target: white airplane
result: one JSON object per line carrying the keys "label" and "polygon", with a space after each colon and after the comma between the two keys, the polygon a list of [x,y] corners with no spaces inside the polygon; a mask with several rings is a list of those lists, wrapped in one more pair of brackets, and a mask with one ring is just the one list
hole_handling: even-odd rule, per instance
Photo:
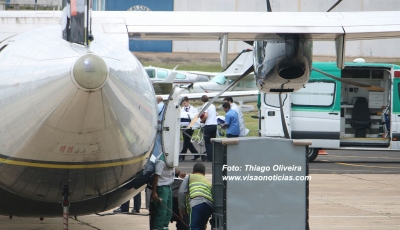
{"label": "white airplane", "polygon": [[[200,82],[194,83],[192,87],[188,88],[188,92],[185,91],[185,93],[208,93],[221,92],[228,86],[238,78],[248,69],[253,65],[253,52],[250,48],[242,51],[221,73],[210,72],[190,71],[190,72],[209,76],[212,79],[208,82]],[[246,91],[243,95],[247,95],[248,91],[258,90],[255,80],[254,73],[250,73],[235,85],[236,86],[229,90],[233,92]],[[234,97],[233,100],[239,102],[242,106],[243,102],[253,102],[257,101],[257,96],[241,96],[237,97]]]}
{"label": "white airplane", "polygon": [[[176,79],[180,78],[184,80],[184,76],[192,77],[197,79],[199,75],[207,79],[209,79],[205,76],[211,77],[210,81],[191,82],[192,84],[188,84],[189,82],[185,82],[181,80],[175,80],[173,85],[178,85],[182,88],[186,88],[183,94],[193,94],[191,93],[203,94],[214,93],[223,91],[226,87],[242,75],[247,69],[253,65],[253,52],[249,48],[248,50],[244,50],[221,72],[213,72],[191,71],[179,71],[175,78]],[[255,82],[254,72],[250,74],[237,83],[237,85],[229,91],[234,92],[246,91],[241,96],[240,93],[235,94],[234,100],[238,102],[242,105],[243,102],[252,102],[257,101],[257,95],[253,95],[247,91],[257,91],[258,89]],[[151,67],[145,67],[145,68],[151,79],[163,79],[170,73],[175,70]],[[162,95],[161,91],[155,92]],[[159,74],[164,77],[159,78]],[[165,94],[170,91],[164,91]]]}
{"label": "white airplane", "polygon": [[192,85],[195,81],[204,81],[208,82],[210,80],[207,76],[196,74],[192,74],[188,72],[182,71],[177,71],[176,69],[178,66],[173,69],[169,69],[154,67],[146,67],[144,68],[148,75],[153,85],[156,94],[159,95],[169,94],[174,86],[176,85],[182,88],[186,86]]}
{"label": "white airplane", "polygon": [[176,74],[174,78],[173,78],[171,82],[175,85],[182,86],[197,82],[207,82],[209,81],[209,77],[199,74],[189,72],[191,71],[186,71],[176,70],[178,66],[171,70],[171,69],[162,68],[151,66],[147,67],[144,67],[149,77],[152,82],[165,82],[168,77],[172,72],[176,72]]}
{"label": "white airplane", "polygon": [[[109,12],[105,11],[93,12],[90,20],[91,6],[87,6],[88,11],[65,8],[64,13],[72,17],[62,21],[64,30],[54,27],[37,29],[6,39],[0,43],[0,193],[0,214],[24,216],[61,216],[61,203],[70,206],[70,215],[81,215],[108,210],[130,199],[145,186],[138,176],[152,151],[156,134],[157,112],[154,91],[143,67],[125,46],[121,45],[117,41],[127,42],[128,37],[147,39],[216,40],[222,37],[224,41],[231,40],[254,41],[254,70],[258,89],[262,92],[293,92],[303,87],[309,79],[312,57],[312,40],[336,40],[338,57],[337,65],[343,69],[345,44],[346,40],[391,38],[400,36],[400,12],[362,12],[330,13],[284,12],[280,13],[240,12]],[[1,11],[0,33],[12,36],[17,31],[21,32],[27,28],[56,24],[62,12],[43,12]],[[166,162],[171,167],[177,164],[178,156],[172,151],[174,147],[164,146]],[[173,103],[168,104],[168,108],[175,108],[176,94],[172,94]],[[163,130],[163,137],[174,138]],[[93,33],[90,27],[90,21],[94,22]],[[74,32],[68,29],[81,28]],[[250,68],[245,73],[254,71]],[[107,34],[118,40],[113,40]]]}

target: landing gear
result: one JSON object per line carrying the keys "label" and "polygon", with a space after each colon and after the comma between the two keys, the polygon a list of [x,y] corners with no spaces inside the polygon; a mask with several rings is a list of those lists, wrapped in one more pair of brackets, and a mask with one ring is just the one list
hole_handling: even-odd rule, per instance
{"label": "landing gear", "polygon": [[69,210],[70,205],[69,198],[70,193],[69,192],[68,185],[64,185],[62,196],[63,196],[62,206],[63,208],[63,230],[68,230],[68,226]]}

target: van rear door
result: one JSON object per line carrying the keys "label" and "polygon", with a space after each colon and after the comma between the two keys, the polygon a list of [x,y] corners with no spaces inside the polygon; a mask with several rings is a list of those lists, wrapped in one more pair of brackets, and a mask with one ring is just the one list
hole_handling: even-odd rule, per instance
{"label": "van rear door", "polygon": [[390,129],[391,131],[391,149],[400,149],[400,68],[399,70],[395,70],[393,74],[392,95],[392,100],[391,108],[392,108]]}

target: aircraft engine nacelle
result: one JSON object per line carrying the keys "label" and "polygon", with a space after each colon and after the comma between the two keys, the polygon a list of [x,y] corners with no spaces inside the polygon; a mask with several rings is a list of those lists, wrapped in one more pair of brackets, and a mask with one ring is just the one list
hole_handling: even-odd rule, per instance
{"label": "aircraft engine nacelle", "polygon": [[302,88],[308,81],[311,73],[312,57],[312,41],[306,39],[302,39],[292,35],[292,38],[287,38],[284,40],[276,41],[254,41],[254,70],[256,79],[256,83],[259,90],[265,93],[294,92]]}

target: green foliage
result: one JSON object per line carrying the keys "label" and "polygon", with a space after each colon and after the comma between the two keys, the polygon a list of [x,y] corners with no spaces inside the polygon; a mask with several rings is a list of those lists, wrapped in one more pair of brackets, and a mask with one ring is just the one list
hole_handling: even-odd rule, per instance
{"label": "green foliage", "polygon": [[[251,118],[251,116],[257,116],[258,114],[257,110],[251,112],[247,112],[243,113],[244,115],[245,124],[246,128],[250,130],[249,134],[246,136],[258,136],[258,119]],[[257,109],[256,106],[255,109]]]}

